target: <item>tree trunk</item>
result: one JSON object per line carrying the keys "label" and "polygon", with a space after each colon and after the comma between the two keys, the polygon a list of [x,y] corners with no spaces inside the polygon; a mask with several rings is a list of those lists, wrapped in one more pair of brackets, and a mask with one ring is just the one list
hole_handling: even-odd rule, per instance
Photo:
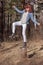
{"label": "tree trunk", "polygon": [[0,1],[0,41],[3,41],[3,1]]}

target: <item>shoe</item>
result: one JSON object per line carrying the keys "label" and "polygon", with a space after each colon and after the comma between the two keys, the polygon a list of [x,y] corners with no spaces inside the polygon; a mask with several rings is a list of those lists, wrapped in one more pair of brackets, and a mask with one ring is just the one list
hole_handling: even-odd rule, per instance
{"label": "shoe", "polygon": [[15,35],[13,33],[11,36],[8,37],[11,38]]}
{"label": "shoe", "polygon": [[9,38],[15,38],[15,35],[13,33],[10,37],[9,35]]}

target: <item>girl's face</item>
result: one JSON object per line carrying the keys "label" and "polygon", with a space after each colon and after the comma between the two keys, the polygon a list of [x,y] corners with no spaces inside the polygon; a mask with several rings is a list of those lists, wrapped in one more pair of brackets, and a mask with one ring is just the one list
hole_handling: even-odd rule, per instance
{"label": "girl's face", "polygon": [[25,7],[25,11],[29,11],[29,8],[27,4]]}
{"label": "girl's face", "polygon": [[25,11],[29,11],[29,8],[25,8]]}

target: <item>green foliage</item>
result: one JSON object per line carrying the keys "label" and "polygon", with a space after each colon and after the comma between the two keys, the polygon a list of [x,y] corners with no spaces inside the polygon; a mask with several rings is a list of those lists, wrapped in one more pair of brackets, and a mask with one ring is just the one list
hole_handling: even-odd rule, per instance
{"label": "green foliage", "polygon": [[14,13],[14,12],[11,7],[11,5],[12,1],[10,0],[5,0],[5,6],[4,4],[5,12],[10,14]]}
{"label": "green foliage", "polygon": [[[7,14],[12,14],[10,15],[16,14],[16,12],[13,8],[12,10],[12,3],[16,3],[15,4],[20,10],[21,8],[21,4],[22,6],[21,1],[22,0],[9,0],[11,1],[7,0],[3,0],[5,1],[5,7],[4,5],[6,15]],[[17,12],[16,20],[19,20],[20,18],[18,13]]]}

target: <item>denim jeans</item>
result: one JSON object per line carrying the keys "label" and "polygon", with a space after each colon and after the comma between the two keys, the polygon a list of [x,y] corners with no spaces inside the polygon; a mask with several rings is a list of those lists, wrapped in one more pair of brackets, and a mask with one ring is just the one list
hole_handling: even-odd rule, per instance
{"label": "denim jeans", "polygon": [[12,33],[15,33],[15,27],[18,26],[22,26],[22,31],[23,41],[26,42],[27,42],[26,35],[26,30],[27,24],[22,24],[21,21],[17,21],[17,22],[12,23]]}

